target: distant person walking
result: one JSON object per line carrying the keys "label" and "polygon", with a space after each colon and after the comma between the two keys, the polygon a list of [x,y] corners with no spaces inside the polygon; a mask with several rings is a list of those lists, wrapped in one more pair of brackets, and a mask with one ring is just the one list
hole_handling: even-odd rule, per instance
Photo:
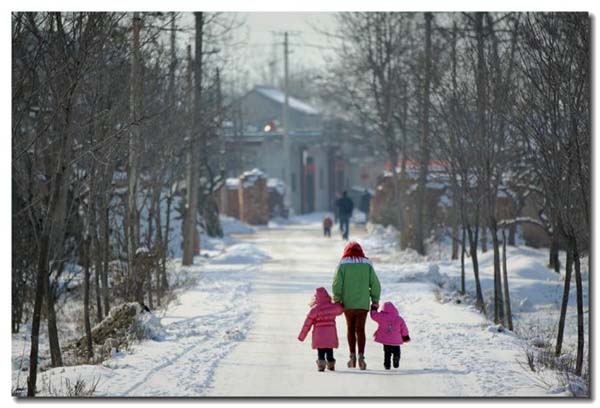
{"label": "distant person walking", "polygon": [[354,203],[350,197],[348,197],[347,191],[344,191],[342,197],[338,199],[336,205],[338,209],[339,218],[340,224],[340,230],[342,234],[343,239],[349,240],[349,225],[352,214],[354,207]]}
{"label": "distant person walking", "polygon": [[370,202],[372,197],[368,190],[366,189],[365,189],[361,197],[359,209],[363,212],[364,212],[366,220],[368,220],[369,213],[370,211]]}
{"label": "distant person walking", "polygon": [[323,230],[324,236],[329,237],[331,237],[331,229],[333,225],[333,221],[330,216],[326,216],[323,221]]}
{"label": "distant person walking", "polygon": [[350,242],[345,246],[342,258],[339,262],[332,286],[333,301],[342,303],[347,324],[347,334],[350,356],[348,367],[355,368],[357,361],[357,347],[358,349],[358,365],[361,370],[366,370],[366,365],[364,354],[366,341],[365,326],[367,315],[371,308],[377,309],[381,291],[380,282],[369,259],[365,256],[361,246],[356,242]]}

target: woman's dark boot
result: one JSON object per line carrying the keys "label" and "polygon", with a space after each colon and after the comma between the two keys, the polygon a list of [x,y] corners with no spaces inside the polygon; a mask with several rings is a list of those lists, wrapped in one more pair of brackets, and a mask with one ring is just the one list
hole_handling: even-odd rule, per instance
{"label": "woman's dark boot", "polygon": [[350,358],[347,364],[349,368],[355,368],[356,366],[356,354],[352,353],[350,354]]}
{"label": "woman's dark boot", "polygon": [[366,370],[366,363],[363,354],[359,354],[358,359],[358,363],[360,370]]}

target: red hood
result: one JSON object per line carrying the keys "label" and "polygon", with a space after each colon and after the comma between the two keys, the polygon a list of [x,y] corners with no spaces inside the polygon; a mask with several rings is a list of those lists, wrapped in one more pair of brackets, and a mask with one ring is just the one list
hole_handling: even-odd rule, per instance
{"label": "red hood", "polygon": [[351,241],[345,246],[342,258],[353,257],[357,257],[367,258],[364,254],[363,250],[359,243],[355,241]]}
{"label": "red hood", "polygon": [[331,298],[327,291],[324,287],[321,287],[316,289],[315,298],[315,302],[316,304],[327,303],[331,303]]}

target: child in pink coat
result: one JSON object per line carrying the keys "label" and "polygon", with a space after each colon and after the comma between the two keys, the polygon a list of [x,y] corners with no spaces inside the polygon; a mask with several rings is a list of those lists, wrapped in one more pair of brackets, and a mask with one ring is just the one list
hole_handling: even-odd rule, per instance
{"label": "child in pink coat", "polygon": [[404,319],[400,316],[398,311],[392,302],[385,302],[381,311],[377,312],[377,305],[373,305],[370,312],[371,318],[378,323],[378,328],[374,334],[374,340],[379,343],[383,343],[384,353],[384,366],[386,370],[390,370],[390,361],[393,356],[393,364],[394,368],[398,368],[400,359],[400,345],[410,340],[408,329]]}
{"label": "child in pink coat", "polygon": [[312,326],[312,348],[317,349],[318,353],[317,367],[319,371],[324,371],[326,366],[331,371],[335,371],[335,360],[333,354],[333,349],[338,347],[338,341],[335,318],[343,313],[343,308],[341,304],[337,303],[332,303],[332,299],[325,288],[321,287],[316,290],[314,298],[310,304],[311,308],[306,318],[297,340],[304,341]]}

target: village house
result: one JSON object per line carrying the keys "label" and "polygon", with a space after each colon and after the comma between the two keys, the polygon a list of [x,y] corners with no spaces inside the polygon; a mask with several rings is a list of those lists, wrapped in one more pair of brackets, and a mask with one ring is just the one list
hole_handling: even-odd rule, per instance
{"label": "village house", "polygon": [[245,171],[256,168],[263,172],[271,181],[272,186],[286,180],[286,172],[290,172],[290,186],[284,186],[289,189],[291,210],[295,213],[306,213],[332,210],[335,202],[336,196],[349,186],[350,182],[346,177],[347,160],[340,156],[340,148],[334,141],[331,132],[325,131],[324,120],[318,109],[292,96],[288,98],[288,111],[290,154],[288,163],[283,152],[283,134],[282,121],[285,93],[278,89],[264,86],[256,86],[244,95],[239,104],[239,112],[225,125],[226,147],[230,153],[230,161],[227,165],[228,177],[236,178]]}

